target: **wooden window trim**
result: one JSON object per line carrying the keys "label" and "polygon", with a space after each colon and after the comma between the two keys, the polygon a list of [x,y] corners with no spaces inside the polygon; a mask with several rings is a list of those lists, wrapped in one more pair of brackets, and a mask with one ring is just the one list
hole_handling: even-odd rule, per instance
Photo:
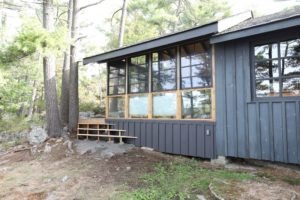
{"label": "wooden window trim", "polygon": [[[168,49],[168,48],[157,51],[152,51],[142,55],[148,56],[148,73],[149,71],[148,78],[148,92],[129,93],[128,76],[128,58],[126,58],[126,66],[125,70],[126,78],[126,83],[125,88],[126,92],[124,94],[110,95],[108,94],[106,98],[106,118],[111,119],[117,119],[121,120],[125,119],[132,120],[156,120],[175,121],[173,120],[189,121],[210,122],[214,123],[216,118],[215,110],[215,57],[214,53],[215,53],[214,45],[211,45],[210,51],[211,77],[212,79],[210,87],[181,88],[181,64],[180,66],[181,61],[180,50],[181,45],[174,46],[176,54],[176,66],[175,70],[176,76],[176,89],[157,91],[153,91],[152,74],[152,54],[161,51]],[[182,92],[187,91],[202,91],[204,90],[211,90],[211,118],[207,119],[196,118],[188,119],[182,119]],[[153,118],[153,96],[156,94],[160,94],[163,93],[176,93],[176,118]],[[140,95],[148,95],[148,118],[129,118],[129,98],[132,96],[137,96]],[[109,107],[108,103],[110,98],[114,97],[125,97],[125,118],[114,118],[108,116]],[[190,43],[184,43],[183,45],[192,44]],[[193,43],[199,42],[198,40]],[[134,57],[138,57],[138,55]]]}
{"label": "wooden window trim", "polygon": [[[280,45],[281,42],[293,40],[300,39],[300,34],[296,35],[285,36],[275,39],[274,38],[267,40],[263,40],[262,38],[257,41],[256,41],[250,43],[251,51],[250,49],[251,61],[251,76],[252,74],[251,81],[251,86],[252,100],[253,102],[258,101],[281,101],[285,99],[287,100],[291,100],[298,99],[300,95],[296,96],[284,96],[283,93],[282,89],[283,85],[282,81],[283,79],[296,78],[300,78],[300,75],[293,75],[287,76],[281,75],[281,67],[282,63],[280,62],[284,59],[293,58],[300,58],[300,56],[281,56],[281,52]],[[278,67],[279,75],[278,77],[266,78],[256,78],[255,67],[257,63],[265,62],[267,61],[278,61]],[[263,81],[266,80],[278,80],[279,84],[279,91],[277,96],[258,97],[256,94],[256,81]],[[276,44],[277,46],[277,53],[278,57],[269,59],[256,60],[255,55],[255,47],[259,46],[268,45],[270,44]]]}

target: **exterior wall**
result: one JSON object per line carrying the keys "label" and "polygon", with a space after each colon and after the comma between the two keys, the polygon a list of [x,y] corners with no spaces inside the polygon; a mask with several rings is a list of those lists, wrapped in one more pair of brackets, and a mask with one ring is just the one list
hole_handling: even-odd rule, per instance
{"label": "exterior wall", "polygon": [[116,128],[127,130],[126,131],[125,135],[137,136],[137,139],[132,141],[135,145],[139,147],[143,146],[152,148],[158,151],[173,154],[177,154],[196,157],[207,158],[214,158],[215,156],[214,142],[215,134],[215,127],[214,123],[210,122],[200,122],[196,120],[154,120],[140,119],[142,120],[134,119],[106,119],[106,122],[114,124]]}
{"label": "exterior wall", "polygon": [[[275,99],[271,98],[267,100],[254,99],[251,97],[252,93],[251,88],[253,87],[251,81],[251,41],[258,38],[247,39],[219,44],[215,45],[216,67],[216,149],[218,155],[234,157],[249,158],[290,163],[295,163],[300,164],[300,98],[287,98]],[[269,38],[269,36],[275,38],[285,34],[282,32],[277,35],[263,35],[262,37]]]}

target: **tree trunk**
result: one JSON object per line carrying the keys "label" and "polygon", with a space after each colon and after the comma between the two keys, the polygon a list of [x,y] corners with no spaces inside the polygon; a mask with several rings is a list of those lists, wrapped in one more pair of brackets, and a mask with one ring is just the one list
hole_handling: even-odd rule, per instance
{"label": "tree trunk", "polygon": [[[68,47],[68,48],[64,54],[64,60],[62,74],[61,98],[60,113],[62,123],[64,126],[68,124],[69,120],[69,90],[70,66],[70,54],[69,56],[70,51],[70,47]],[[73,10],[73,0],[69,0],[68,17],[67,25],[68,29],[68,40],[71,36],[72,14]]]}
{"label": "tree trunk", "polygon": [[127,0],[123,0],[122,14],[121,19],[120,25],[119,36],[118,46],[119,48],[123,46],[123,42],[125,29],[125,25],[127,14]]}
{"label": "tree trunk", "polygon": [[34,79],[33,86],[32,96],[28,112],[28,114],[27,118],[30,120],[32,120],[34,107],[37,94],[37,81],[35,80]]}
{"label": "tree trunk", "polygon": [[[58,106],[56,86],[55,67],[55,59],[53,55],[43,57],[43,62],[44,83],[45,91],[46,111],[47,125],[47,129],[49,137],[57,137],[61,136],[62,130],[61,123],[60,123]],[[44,0],[43,3],[43,27],[48,31],[53,31],[54,20],[53,13],[53,0]]]}
{"label": "tree trunk", "polygon": [[73,8],[72,19],[71,34],[72,42],[73,42],[70,49],[70,80],[69,85],[70,83],[69,98],[69,121],[68,128],[71,133],[75,132],[77,128],[79,107],[78,88],[78,63],[76,59],[77,49],[76,45],[77,27],[77,0],[73,0]]}

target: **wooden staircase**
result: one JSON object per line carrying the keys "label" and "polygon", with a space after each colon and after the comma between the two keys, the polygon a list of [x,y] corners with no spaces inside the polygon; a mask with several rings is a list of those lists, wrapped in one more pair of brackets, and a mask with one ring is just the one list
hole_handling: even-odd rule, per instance
{"label": "wooden staircase", "polygon": [[101,139],[107,141],[112,141],[117,140],[120,142],[118,143],[123,143],[123,139],[135,139],[138,137],[125,135],[123,134],[127,131],[126,130],[114,129],[114,124],[110,124],[106,123],[104,119],[98,119],[93,118],[89,119],[80,119],[78,123],[77,132],[77,139],[83,139],[81,138],[88,139],[95,139],[99,140]]}

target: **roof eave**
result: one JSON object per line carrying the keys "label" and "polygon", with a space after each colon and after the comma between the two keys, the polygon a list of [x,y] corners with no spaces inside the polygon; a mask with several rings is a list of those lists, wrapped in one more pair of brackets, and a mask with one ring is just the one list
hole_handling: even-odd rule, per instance
{"label": "roof eave", "polygon": [[229,41],[256,35],[260,34],[288,28],[297,27],[295,26],[300,26],[300,17],[299,15],[294,17],[280,20],[280,21],[271,22],[266,24],[261,24],[256,26],[250,27],[243,29],[218,35],[213,36],[210,40],[210,43],[214,44]]}

